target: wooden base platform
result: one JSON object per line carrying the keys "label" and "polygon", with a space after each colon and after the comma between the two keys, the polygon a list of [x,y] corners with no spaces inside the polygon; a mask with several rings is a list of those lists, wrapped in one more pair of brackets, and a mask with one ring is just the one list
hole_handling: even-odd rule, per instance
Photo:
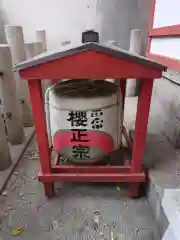
{"label": "wooden base platform", "polygon": [[129,183],[129,197],[138,197],[139,193],[139,189],[140,183],[146,182],[146,177],[145,172],[137,173],[133,173],[131,170],[131,166],[129,165],[129,161],[125,161],[125,166],[113,166],[109,165],[103,166],[89,166],[67,165],[58,165],[56,164],[52,165],[50,174],[44,174],[40,169],[38,176],[39,180],[44,183],[45,191],[48,198],[54,196],[54,182],[92,182],[96,183],[100,182],[109,183],[109,182],[114,183]]}

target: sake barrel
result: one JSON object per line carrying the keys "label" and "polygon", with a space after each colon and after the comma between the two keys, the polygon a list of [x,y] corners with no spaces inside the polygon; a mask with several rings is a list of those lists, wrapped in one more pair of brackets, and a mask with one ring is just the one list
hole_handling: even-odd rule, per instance
{"label": "sake barrel", "polygon": [[101,160],[119,147],[121,143],[123,118],[122,120],[122,97],[120,89],[116,84],[102,80],[73,80],[62,81],[48,89],[46,93],[46,117],[48,130],[55,152],[61,156],[75,163],[80,163],[85,164],[94,163]]}

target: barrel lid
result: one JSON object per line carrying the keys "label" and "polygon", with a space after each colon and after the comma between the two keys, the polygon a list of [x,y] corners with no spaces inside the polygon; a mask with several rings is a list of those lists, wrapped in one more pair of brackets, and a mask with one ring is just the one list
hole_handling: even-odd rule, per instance
{"label": "barrel lid", "polygon": [[118,92],[118,87],[116,84],[103,80],[95,80],[95,81],[87,79],[72,79],[70,80],[64,81],[57,84],[53,86],[53,88],[54,94],[60,97],[82,98],[84,98],[97,97],[95,96],[102,97],[109,96],[117,92]]}

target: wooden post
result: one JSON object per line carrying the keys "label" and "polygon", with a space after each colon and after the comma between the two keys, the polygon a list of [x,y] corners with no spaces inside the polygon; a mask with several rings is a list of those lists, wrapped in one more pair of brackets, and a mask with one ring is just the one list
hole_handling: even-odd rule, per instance
{"label": "wooden post", "polygon": [[[107,46],[114,46],[118,43],[114,40],[110,40],[107,42]],[[115,83],[115,79],[105,79],[110,82]]]}
{"label": "wooden post", "polygon": [[[46,31],[42,29],[43,30],[36,30],[36,37],[37,41],[40,41],[41,42],[43,47],[43,51],[47,51],[47,44],[46,35]],[[43,82],[42,80],[41,86],[42,84],[43,95],[44,97],[46,89],[51,85],[51,81],[49,80],[44,80]]]}
{"label": "wooden post", "polygon": [[46,51],[47,49],[46,33],[46,31],[44,30],[36,30],[36,38],[38,42],[41,42],[43,46],[43,50]]}
{"label": "wooden post", "polygon": [[3,71],[3,75],[0,79],[1,79],[1,83],[3,96],[4,104],[4,113],[6,117],[7,128],[8,134],[8,138],[11,144],[20,144],[23,142],[24,138],[24,132],[22,124],[20,107],[20,103],[17,96],[15,80],[14,79],[14,74],[12,68],[12,62],[11,53],[10,49],[8,45],[1,45],[0,48],[0,57]]}
{"label": "wooden post", "polygon": [[[13,65],[14,65],[26,60],[26,54],[24,46],[24,39],[23,30],[21,26],[17,26],[7,25],[5,27],[7,42],[11,49],[12,59]],[[19,75],[18,72],[15,72],[15,77],[18,95],[20,99],[21,104],[22,118],[23,125],[26,127],[30,127],[33,126],[33,120],[32,116],[30,100],[28,86],[27,82],[21,80]]]}
{"label": "wooden post", "polygon": [[26,55],[24,47],[24,41],[23,30],[21,26],[17,26],[7,25],[5,27],[6,36],[8,45],[10,46],[11,50],[12,57],[12,61],[14,65],[19,63],[20,62],[25,60],[26,59]]}
{"label": "wooden post", "polygon": [[[137,109],[136,122],[134,136],[133,149],[132,153],[131,170],[134,173],[140,173],[142,170],[142,166],[146,142],[146,138],[148,122],[150,107],[152,93],[153,83],[153,79],[141,79],[140,86],[140,90]],[[137,197],[139,188],[139,183],[133,183],[129,185],[129,196],[133,197]]]}
{"label": "wooden post", "polygon": [[37,42],[26,42],[25,45],[26,59],[29,59],[36,56],[37,55],[43,52],[44,50],[43,51],[43,46],[41,42],[37,41],[39,42],[35,41]]}
{"label": "wooden post", "polygon": [[1,109],[0,110],[0,170],[4,170],[10,167],[12,162],[11,159],[8,143],[5,129],[4,118],[3,120]]}
{"label": "wooden post", "polygon": [[[31,100],[32,104],[34,119],[35,124],[36,132],[38,147],[40,155],[41,170],[42,174],[50,174],[51,172],[50,149],[49,151],[49,148],[48,137],[46,129],[46,125],[44,108],[44,104],[42,94],[41,84],[40,80],[35,79],[34,81],[29,80],[28,82],[29,86]],[[51,183],[44,183],[44,185],[46,196],[50,197],[54,196],[54,184],[53,182]]]}
{"label": "wooden post", "polygon": [[153,84],[153,79],[141,79],[139,96],[137,110],[136,121],[134,135],[133,149],[132,158],[132,172],[141,172],[142,168],[142,164],[144,155],[145,146],[146,142],[146,138],[148,122],[150,107],[151,99]]}
{"label": "wooden post", "polygon": [[[25,46],[27,59],[29,59],[36,56],[36,55],[40,54],[44,52],[44,48],[42,42],[38,41],[34,42],[29,42],[25,43]],[[46,88],[50,85],[49,80],[43,80],[43,82],[41,83],[42,87],[43,96],[44,98]],[[44,82],[46,82],[46,83],[42,83]]]}
{"label": "wooden post", "polygon": [[[136,54],[141,55],[142,55],[142,44],[143,30],[137,29],[133,30],[131,32],[130,42],[130,46],[129,51]],[[137,81],[134,79],[131,79],[127,80],[127,85],[126,96],[131,97],[135,96],[136,95],[136,91]]]}

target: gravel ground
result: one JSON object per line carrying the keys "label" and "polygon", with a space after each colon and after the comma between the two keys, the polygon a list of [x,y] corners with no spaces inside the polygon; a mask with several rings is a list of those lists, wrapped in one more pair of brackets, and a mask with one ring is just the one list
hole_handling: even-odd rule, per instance
{"label": "gravel ground", "polygon": [[[154,226],[152,214],[150,207],[146,198],[136,200],[128,199],[126,189],[117,188],[115,185],[75,184],[56,184],[56,197],[50,200],[44,196],[43,185],[39,183],[36,176],[39,166],[39,157],[35,140],[34,138],[23,158],[11,178],[6,189],[0,197],[0,240],[20,239],[29,240],[35,239],[40,240],[118,240],[153,240]],[[21,234],[16,233],[18,228],[24,229]],[[12,235],[20,235],[15,237]]]}

